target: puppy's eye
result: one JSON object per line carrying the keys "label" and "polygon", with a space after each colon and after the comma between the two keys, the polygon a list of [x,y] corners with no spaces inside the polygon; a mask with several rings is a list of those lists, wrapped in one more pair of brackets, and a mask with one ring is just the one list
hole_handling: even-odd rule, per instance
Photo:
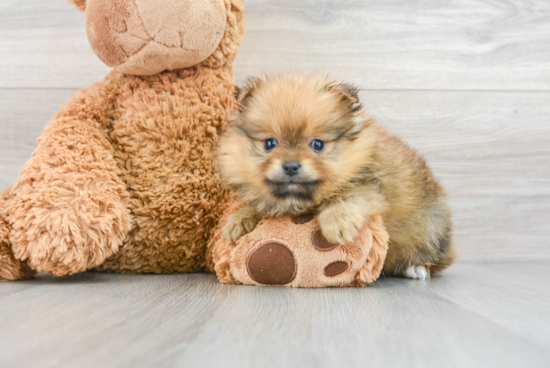
{"label": "puppy's eye", "polygon": [[264,149],[268,152],[272,151],[277,145],[278,143],[276,139],[272,138],[269,138],[264,141]]}
{"label": "puppy's eye", "polygon": [[311,149],[315,151],[316,152],[321,152],[324,150],[325,146],[325,142],[319,139],[315,139],[311,141],[309,145]]}

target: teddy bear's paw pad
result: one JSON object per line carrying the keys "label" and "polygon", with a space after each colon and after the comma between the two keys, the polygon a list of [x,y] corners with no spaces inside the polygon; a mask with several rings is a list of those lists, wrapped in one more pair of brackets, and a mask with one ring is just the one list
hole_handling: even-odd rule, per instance
{"label": "teddy bear's paw pad", "polygon": [[319,250],[324,251],[329,251],[334,249],[340,245],[336,243],[332,243],[326,239],[322,232],[320,228],[313,233],[312,238],[312,242],[315,247]]}
{"label": "teddy bear's paw pad", "polygon": [[310,213],[305,213],[307,214],[302,214],[293,218],[292,221],[294,224],[298,224],[299,225],[307,223],[311,221],[315,218],[315,215]]}
{"label": "teddy bear's paw pad", "polygon": [[349,267],[348,263],[343,261],[337,261],[332,263],[325,267],[324,271],[324,275],[328,277],[334,277],[341,274],[346,271]]}
{"label": "teddy bear's paw pad", "polygon": [[295,279],[297,271],[297,265],[293,253],[283,244],[275,242],[268,242],[258,247],[249,254],[246,265],[249,276],[255,281],[261,284],[272,285],[284,285],[290,283]]}

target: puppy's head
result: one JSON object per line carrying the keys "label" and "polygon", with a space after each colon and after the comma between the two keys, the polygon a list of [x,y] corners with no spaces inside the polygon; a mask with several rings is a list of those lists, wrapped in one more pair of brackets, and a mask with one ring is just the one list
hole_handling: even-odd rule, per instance
{"label": "puppy's head", "polygon": [[270,214],[299,213],[319,204],[326,198],[338,195],[353,185],[369,157],[370,143],[366,131],[372,120],[362,113],[356,89],[348,85],[317,75],[284,74],[280,76],[253,78],[238,94],[239,109],[231,118],[227,131],[221,139],[219,151],[219,163],[224,183],[239,192],[242,202],[254,204],[260,211]]}

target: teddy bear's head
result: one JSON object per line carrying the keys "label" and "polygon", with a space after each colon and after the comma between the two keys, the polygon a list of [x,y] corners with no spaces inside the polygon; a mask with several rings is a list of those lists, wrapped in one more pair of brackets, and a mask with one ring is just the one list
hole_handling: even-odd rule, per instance
{"label": "teddy bear's head", "polygon": [[236,55],[244,32],[244,5],[242,0],[67,0],[86,13],[86,26],[88,38],[93,49],[102,61],[122,73],[136,75],[151,75],[167,70],[181,69],[203,63],[208,66],[217,67],[230,63]]}

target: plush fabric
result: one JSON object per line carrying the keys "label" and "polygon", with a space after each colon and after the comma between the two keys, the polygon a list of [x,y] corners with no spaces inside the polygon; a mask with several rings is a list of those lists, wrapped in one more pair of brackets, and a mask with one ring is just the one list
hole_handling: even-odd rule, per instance
{"label": "plush fabric", "polygon": [[[8,236],[10,231],[10,227],[8,223],[7,212],[5,201],[7,195],[0,193],[0,281],[23,279],[32,277],[34,273],[27,265],[26,263],[15,259],[9,244]],[[9,193],[10,189],[8,188],[5,193]]]}
{"label": "plush fabric", "polygon": [[[29,278],[37,271],[59,276],[92,269],[120,273],[172,273],[201,271],[207,266],[225,283],[272,284],[300,287],[336,286],[364,286],[379,277],[386,254],[388,238],[380,218],[373,218],[353,243],[333,246],[320,239],[316,219],[298,224],[291,218],[264,219],[254,231],[233,244],[223,241],[220,230],[229,214],[239,208],[235,195],[221,187],[214,159],[219,135],[223,132],[229,115],[236,107],[232,62],[239,48],[244,30],[244,6],[241,0],[69,0],[87,13],[88,32],[94,49],[102,59],[116,68],[104,80],[80,92],[61,108],[39,138],[37,148],[22,170],[16,183],[0,197],[0,281]],[[225,31],[219,40],[219,26]]]}
{"label": "plush fabric", "polygon": [[[104,81],[83,90],[62,107],[41,135],[36,149],[11,190],[5,193],[2,205],[4,215],[0,221],[0,277],[12,279],[26,277],[20,265],[28,264],[32,269],[54,275],[71,274],[93,268],[98,270],[125,273],[161,273],[192,272],[204,269],[207,240],[228,205],[229,194],[221,188],[218,174],[213,164],[217,141],[235,104],[232,62],[239,48],[244,31],[244,5],[242,0],[203,0],[194,2],[165,0],[157,1],[118,0],[109,2],[110,10],[117,12],[148,10],[146,26],[148,31],[155,30],[157,37],[169,37],[157,22],[163,22],[162,13],[175,35],[185,34],[185,40],[199,40],[210,22],[217,30],[220,14],[225,15],[223,36],[212,50],[202,49],[200,58],[194,59],[197,64],[183,69],[162,57],[145,62],[146,57],[136,52],[134,65],[156,66],[156,70],[175,69],[147,76],[138,76],[112,71]],[[216,10],[217,17],[185,22],[174,28],[181,19],[169,16],[170,6],[189,5],[188,11],[181,14],[192,17],[200,6]],[[74,1],[82,10],[98,12],[107,6],[103,0]],[[119,21],[117,30],[122,32],[124,26]]]}
{"label": "plush fabric", "polygon": [[86,0],[68,0],[69,3],[73,3],[80,11],[85,11],[86,7]]}
{"label": "plush fabric", "polygon": [[135,75],[152,75],[167,70],[173,70],[193,66],[203,61],[214,52],[223,36],[226,23],[226,11],[223,0],[204,0],[200,1],[188,0],[88,0],[86,10],[86,25],[89,41],[96,54],[108,65],[123,73]]}
{"label": "plush fabric", "polygon": [[[382,270],[388,247],[388,237],[380,216],[372,217],[352,243],[343,245],[329,244],[319,241],[320,234],[317,219],[312,216],[310,220],[304,223],[288,217],[264,218],[252,232],[242,237],[234,244],[226,242],[220,233],[228,215],[239,209],[239,204],[235,202],[225,214],[209,242],[208,267],[216,273],[220,282],[225,283],[260,285],[277,285],[291,287],[365,286],[371,283],[379,277]],[[318,248],[319,244],[325,247]]]}

